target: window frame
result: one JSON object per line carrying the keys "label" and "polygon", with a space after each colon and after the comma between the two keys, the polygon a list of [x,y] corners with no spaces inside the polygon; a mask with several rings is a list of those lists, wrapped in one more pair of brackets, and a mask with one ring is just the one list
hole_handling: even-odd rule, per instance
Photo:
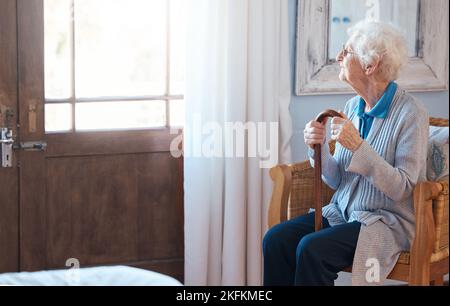
{"label": "window frame", "polygon": [[[297,16],[296,59],[296,95],[300,96],[317,95],[350,94],[354,92],[348,84],[340,81],[338,77],[340,68],[338,63],[330,63],[328,54],[329,28],[330,0],[299,0]],[[398,83],[404,89],[411,92],[420,92],[443,91],[448,90],[448,59],[449,45],[448,30],[449,20],[448,16],[449,0],[419,0],[419,44],[418,57],[410,58],[408,63],[401,73]],[[441,33],[446,35],[437,35],[433,33]]]}
{"label": "window frame", "polygon": [[[69,38],[71,42],[70,46],[71,82],[71,88],[70,97],[66,99],[49,99],[44,96],[44,101],[45,105],[50,104],[71,104],[71,129],[62,131],[46,131],[45,133],[50,135],[55,134],[90,133],[110,132],[121,131],[137,131],[169,129],[183,129],[183,127],[177,126],[171,126],[171,119],[170,115],[171,109],[171,101],[184,100],[184,94],[171,94],[171,16],[171,0],[166,0],[166,24],[165,28],[166,44],[166,73],[165,77],[166,81],[165,93],[163,95],[129,96],[103,96],[84,98],[76,98],[76,71],[75,62],[76,58],[75,51],[75,9],[74,2],[77,0],[70,0],[71,13]],[[85,130],[76,130],[76,105],[81,103],[116,102],[136,102],[139,101],[165,101],[165,117],[166,119],[165,126],[144,128],[104,129],[84,131]],[[42,5],[45,5],[44,0]]]}

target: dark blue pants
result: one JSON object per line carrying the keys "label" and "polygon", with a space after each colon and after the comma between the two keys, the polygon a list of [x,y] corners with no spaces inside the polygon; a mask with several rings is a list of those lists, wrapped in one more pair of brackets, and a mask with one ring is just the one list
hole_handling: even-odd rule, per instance
{"label": "dark blue pants", "polygon": [[333,286],[338,272],[352,265],[358,239],[361,224],[356,222],[330,227],[327,219],[323,217],[323,230],[314,233],[314,213],[306,215],[301,216],[287,222],[279,224],[268,231],[264,238],[263,244],[264,262],[264,286],[271,286]]}

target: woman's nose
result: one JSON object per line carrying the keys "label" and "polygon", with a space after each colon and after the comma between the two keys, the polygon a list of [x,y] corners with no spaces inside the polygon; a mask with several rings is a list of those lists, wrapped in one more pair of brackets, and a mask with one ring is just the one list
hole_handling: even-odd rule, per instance
{"label": "woman's nose", "polygon": [[337,54],[336,59],[336,61],[339,62],[343,61],[343,52],[341,51]]}

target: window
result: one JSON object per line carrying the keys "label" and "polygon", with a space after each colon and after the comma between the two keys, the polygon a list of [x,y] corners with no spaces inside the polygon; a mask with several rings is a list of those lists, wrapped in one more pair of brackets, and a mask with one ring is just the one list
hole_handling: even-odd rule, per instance
{"label": "window", "polygon": [[45,90],[46,104],[45,125],[47,133],[64,132],[133,129],[143,129],[183,125],[184,102],[184,40],[185,0],[45,0]]}
{"label": "window", "polygon": [[347,40],[347,29],[362,19],[368,19],[379,20],[395,24],[403,31],[408,43],[410,57],[408,65],[404,68],[398,82],[402,88],[412,92],[419,91],[439,91],[448,89],[448,0],[298,0],[296,87],[296,95],[307,95],[353,93],[352,89],[338,79],[339,67],[335,61],[335,57],[338,51]]}

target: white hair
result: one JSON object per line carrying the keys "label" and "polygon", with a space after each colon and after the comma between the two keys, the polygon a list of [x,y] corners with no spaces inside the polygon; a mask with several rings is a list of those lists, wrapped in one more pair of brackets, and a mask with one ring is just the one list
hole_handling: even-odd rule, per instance
{"label": "white hair", "polygon": [[380,58],[379,74],[386,80],[392,81],[397,79],[403,65],[407,63],[408,59],[408,50],[406,41],[401,32],[392,25],[380,22],[364,20],[349,29],[348,33],[350,37],[350,42],[354,52],[357,54],[363,67],[373,64]]}

